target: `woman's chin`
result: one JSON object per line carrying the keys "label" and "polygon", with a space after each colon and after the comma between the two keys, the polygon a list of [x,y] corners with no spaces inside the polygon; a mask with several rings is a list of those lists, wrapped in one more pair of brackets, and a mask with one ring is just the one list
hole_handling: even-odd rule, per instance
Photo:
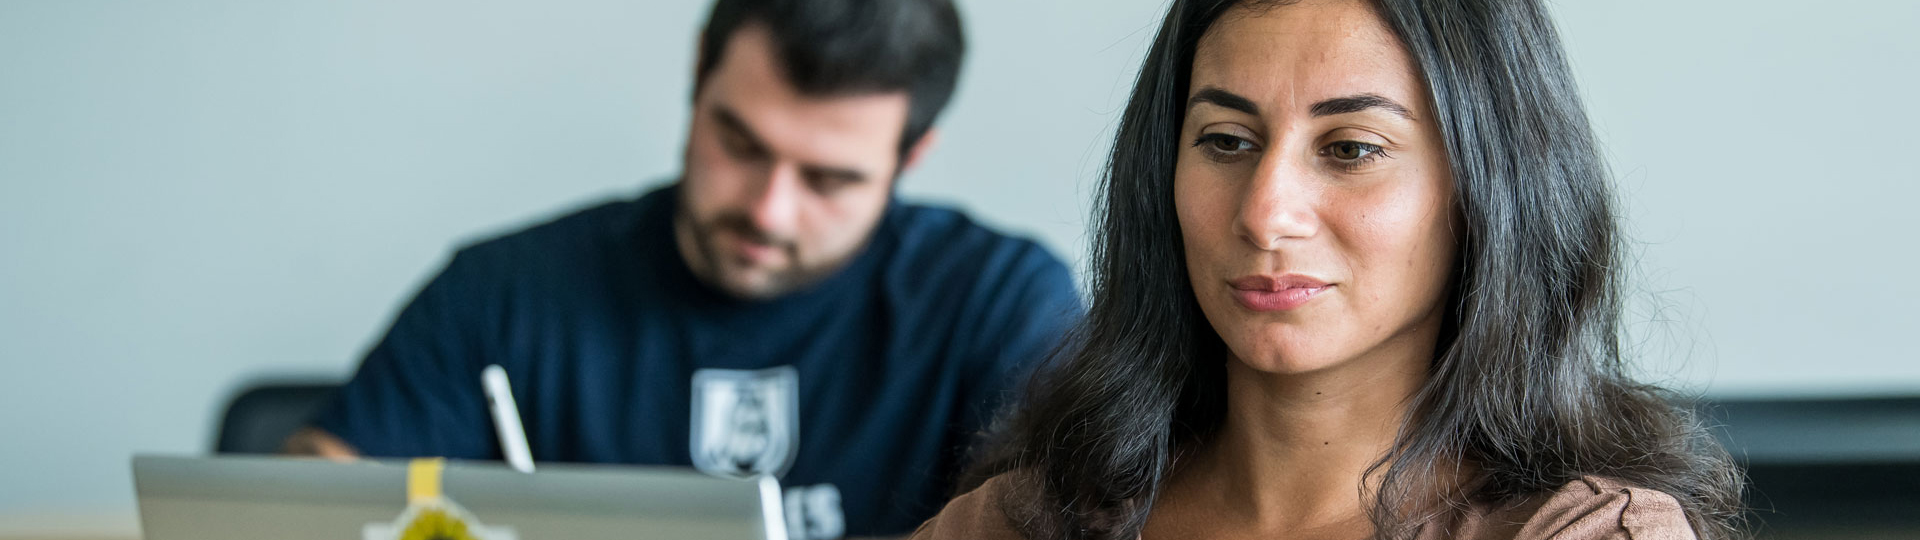
{"label": "woman's chin", "polygon": [[1235,354],[1235,363],[1258,374],[1281,375],[1304,375],[1324,371],[1339,365],[1340,361],[1325,354],[1317,354],[1313,351],[1291,350],[1273,350],[1269,349],[1245,355]]}

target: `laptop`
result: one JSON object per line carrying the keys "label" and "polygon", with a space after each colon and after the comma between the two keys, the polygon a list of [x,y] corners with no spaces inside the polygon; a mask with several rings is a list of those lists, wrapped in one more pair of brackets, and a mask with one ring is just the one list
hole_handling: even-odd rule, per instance
{"label": "laptop", "polygon": [[460,520],[459,534],[425,534],[429,538],[475,538],[485,540],[614,539],[739,540],[787,540],[778,482],[772,478],[740,480],[717,477],[682,468],[551,464],[541,464],[537,473],[522,473],[490,461],[431,463],[432,489],[442,498],[420,499],[421,468],[408,461],[366,461],[342,463],[310,459],[263,457],[173,457],[136,455],[132,463],[145,540],[366,540],[421,537],[421,531],[409,529],[419,500],[451,501]]}

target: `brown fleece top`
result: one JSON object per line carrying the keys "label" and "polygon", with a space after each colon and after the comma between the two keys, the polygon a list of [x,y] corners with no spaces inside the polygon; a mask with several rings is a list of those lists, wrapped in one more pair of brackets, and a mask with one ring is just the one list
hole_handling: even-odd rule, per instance
{"label": "brown fleece top", "polygon": [[[1536,497],[1526,503],[1493,508],[1475,506],[1450,521],[1450,525],[1425,527],[1417,537],[1421,540],[1692,540],[1696,538],[1677,500],[1663,492],[1624,485],[1612,479],[1588,476],[1568,483],[1552,494]],[[1010,485],[1003,475],[950,502],[938,515],[921,526],[910,538],[917,540],[1043,540],[1026,538],[999,506]],[[1154,538],[1141,540],[1164,540],[1194,536],[1175,533],[1166,539]]]}

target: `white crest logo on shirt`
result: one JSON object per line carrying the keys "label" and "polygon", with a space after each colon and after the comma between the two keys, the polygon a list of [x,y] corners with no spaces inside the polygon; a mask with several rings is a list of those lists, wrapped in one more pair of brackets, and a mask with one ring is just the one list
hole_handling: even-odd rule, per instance
{"label": "white crest logo on shirt", "polygon": [[793,463],[798,444],[798,373],[791,365],[758,370],[699,369],[692,378],[691,458],[697,468],[710,474],[742,478],[764,475],[782,476]]}
{"label": "white crest logo on shirt", "polygon": [[832,540],[842,538],[845,530],[845,519],[839,490],[834,484],[817,484],[819,485],[789,487],[784,494],[784,506],[788,533],[791,540]]}

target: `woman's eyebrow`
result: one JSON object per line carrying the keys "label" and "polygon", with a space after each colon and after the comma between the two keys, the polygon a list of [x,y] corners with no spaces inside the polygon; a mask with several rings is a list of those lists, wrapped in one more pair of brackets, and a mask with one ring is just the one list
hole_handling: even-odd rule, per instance
{"label": "woman's eyebrow", "polygon": [[1215,87],[1206,87],[1197,92],[1189,101],[1187,106],[1188,110],[1202,103],[1209,103],[1255,116],[1260,116],[1258,107],[1249,99]]}
{"label": "woman's eyebrow", "polygon": [[1415,120],[1408,108],[1388,98],[1375,94],[1359,94],[1350,96],[1329,99],[1318,102],[1312,105],[1309,110],[1313,117],[1321,117],[1358,112],[1370,109],[1381,109],[1395,114],[1411,121]]}
{"label": "woman's eyebrow", "polygon": [[[1313,117],[1321,117],[1358,112],[1371,109],[1380,109],[1402,117],[1411,121],[1416,121],[1409,108],[1389,98],[1376,94],[1367,93],[1328,99],[1313,104],[1308,110]],[[1188,103],[1188,109],[1203,103],[1211,104],[1252,115],[1260,116],[1259,107],[1249,99],[1216,87],[1206,87],[1195,93]]]}

